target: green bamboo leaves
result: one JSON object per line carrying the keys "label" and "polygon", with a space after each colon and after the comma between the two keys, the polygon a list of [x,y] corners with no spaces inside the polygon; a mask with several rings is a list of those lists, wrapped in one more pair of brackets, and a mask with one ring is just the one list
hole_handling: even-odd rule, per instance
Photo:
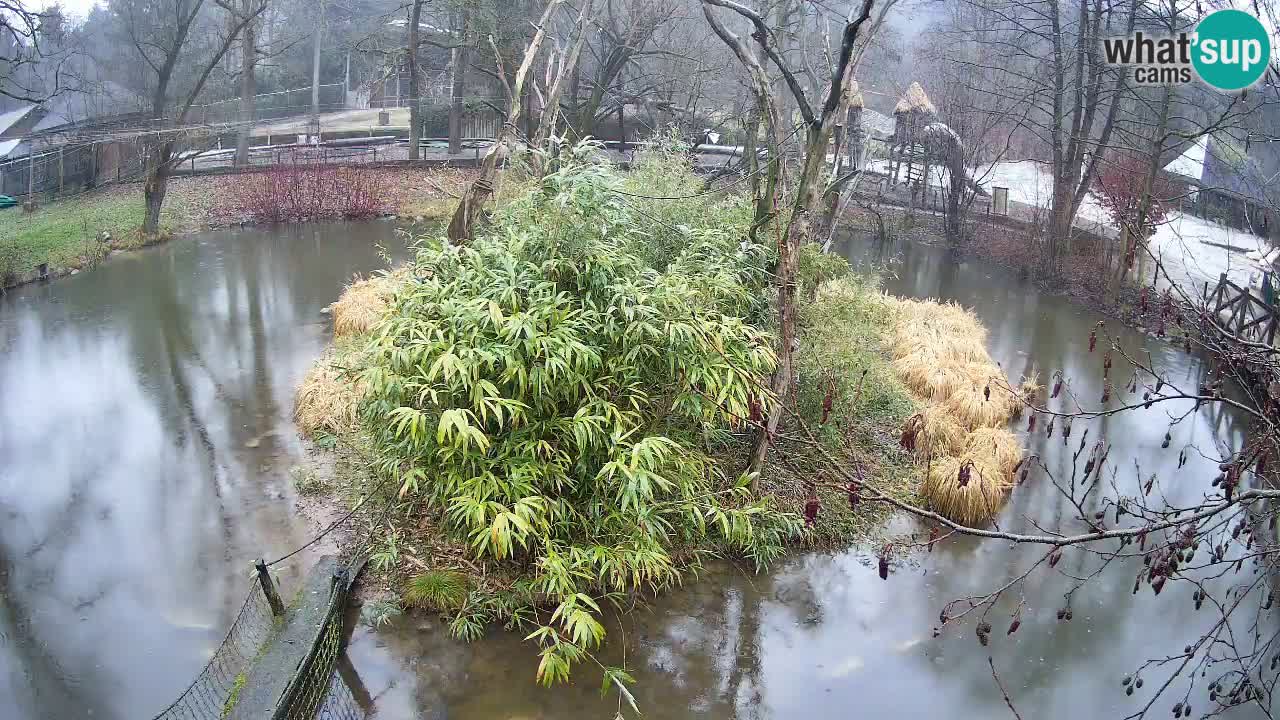
{"label": "green bamboo leaves", "polygon": [[[775,365],[771,337],[751,322],[763,305],[765,249],[740,245],[751,216],[736,205],[707,198],[701,211],[684,202],[679,225],[662,221],[660,207],[640,215],[610,191],[623,182],[606,169],[569,163],[534,191],[499,210],[486,234],[461,248],[433,242],[421,245],[411,275],[369,343],[362,418],[379,454],[378,471],[396,476],[404,494],[437,511],[445,529],[466,541],[474,557],[516,562],[531,575],[532,596],[551,612],[527,638],[540,646],[539,682],[560,682],[604,637],[599,601],[619,594],[660,591],[681,579],[670,550],[679,544],[687,557],[731,549],[761,562],[775,556],[799,526],[798,518],[775,511],[768,500],[750,497],[747,484],[725,477],[704,453],[709,441],[742,424],[753,403],[768,403],[761,390]],[[455,620],[454,631],[469,638],[482,631],[485,609]],[[630,679],[620,672],[605,683],[621,686]]]}

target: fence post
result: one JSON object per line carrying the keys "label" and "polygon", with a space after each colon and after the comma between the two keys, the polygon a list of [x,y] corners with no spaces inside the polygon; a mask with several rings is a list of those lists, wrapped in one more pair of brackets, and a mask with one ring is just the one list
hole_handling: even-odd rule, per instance
{"label": "fence post", "polygon": [[59,194],[62,194],[64,190],[64,146],[60,145],[58,151],[59,186]]}
{"label": "fence post", "polygon": [[33,145],[29,149],[29,161],[28,184],[28,201],[32,201],[34,198],[34,187],[35,175],[34,171],[35,165],[35,150]]}
{"label": "fence post", "polygon": [[284,607],[280,597],[270,576],[267,566],[262,558],[258,558],[255,562],[255,566],[263,592],[271,608],[273,615],[281,617],[284,613]]}

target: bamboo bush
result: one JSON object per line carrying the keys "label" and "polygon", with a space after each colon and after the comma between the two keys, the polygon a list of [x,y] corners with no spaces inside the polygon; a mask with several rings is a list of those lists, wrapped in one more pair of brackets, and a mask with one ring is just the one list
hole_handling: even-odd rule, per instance
{"label": "bamboo bush", "polygon": [[[396,290],[369,343],[359,380],[367,389],[360,415],[378,456],[376,471],[400,484],[400,494],[434,515],[444,530],[467,543],[471,556],[486,562],[515,564],[531,579],[524,597],[503,608],[481,599],[468,603],[453,625],[461,637],[527,601],[550,608],[528,637],[541,647],[540,681],[561,681],[603,638],[600,601],[672,586],[705,553],[733,552],[763,563],[775,558],[800,527],[799,519],[750,494],[748,477],[727,478],[702,448],[747,415],[775,362],[770,337],[746,319],[760,312],[767,250],[741,243],[750,209],[737,201],[714,200],[701,216],[682,207],[681,224],[636,209],[622,196],[623,180],[579,153],[532,191],[500,208],[487,229],[464,248],[431,239],[421,243],[408,280]],[[686,168],[675,167],[672,174],[696,182]]]}

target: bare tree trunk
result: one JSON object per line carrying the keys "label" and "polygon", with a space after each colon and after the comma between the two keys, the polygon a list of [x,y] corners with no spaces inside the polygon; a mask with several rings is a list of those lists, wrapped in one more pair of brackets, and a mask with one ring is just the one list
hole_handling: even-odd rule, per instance
{"label": "bare tree trunk", "polygon": [[418,66],[418,53],[420,41],[420,28],[422,7],[424,0],[413,0],[409,21],[407,51],[407,60],[410,77],[409,84],[410,109],[409,116],[409,160],[414,161],[420,159],[421,129],[421,111],[420,86]]}
{"label": "bare tree trunk", "polygon": [[750,177],[751,197],[758,202],[761,184],[759,173],[759,161],[756,144],[760,126],[760,118],[758,104],[752,107],[745,124],[743,146],[743,167]]}
{"label": "bare tree trunk", "polygon": [[468,17],[466,10],[459,10],[454,15],[456,20],[455,37],[457,44],[452,50],[452,77],[451,98],[448,121],[449,145],[449,153],[454,155],[461,154],[461,131],[467,59],[466,29]]}
{"label": "bare tree trunk", "polygon": [[944,229],[950,249],[956,250],[962,245],[964,238],[964,213],[967,206],[965,198],[967,178],[963,151],[958,145],[950,150],[945,165],[948,171],[948,183],[944,211]]}
{"label": "bare tree trunk", "polygon": [[143,186],[145,210],[142,234],[146,237],[154,237],[158,235],[161,211],[167,192],[167,186],[173,149],[173,141],[163,141],[156,147],[154,152],[148,155],[147,164],[147,176]]}
{"label": "bare tree trunk", "polygon": [[[255,24],[251,22],[244,27],[241,43],[241,65],[239,117],[240,125],[237,131],[237,137],[235,166],[248,166],[249,160],[250,136],[255,113],[256,77],[256,68],[257,54]],[[252,0],[241,0],[241,12],[247,15],[252,12]]]}
{"label": "bare tree trunk", "polygon": [[1135,221],[1132,227],[1126,226],[1121,228],[1121,252],[1119,266],[1117,270],[1114,291],[1118,292],[1129,270],[1131,255],[1135,256],[1139,263],[1138,281],[1143,282],[1148,254],[1145,250],[1147,221],[1152,209],[1153,200],[1152,194],[1157,176],[1162,166],[1162,156],[1170,118],[1173,95],[1173,88],[1169,85],[1164,85],[1157,127],[1151,143],[1151,160],[1143,177]]}
{"label": "bare tree trunk", "polygon": [[[547,95],[544,108],[535,133],[532,137],[531,149],[541,148],[552,134],[559,114],[560,99],[566,84],[566,79],[572,70],[577,67],[581,51],[588,35],[587,23],[593,4],[592,0],[587,0],[582,6],[575,24],[577,37],[568,55],[563,58]],[[541,176],[546,168],[540,167],[537,154],[533,155],[535,164],[534,171]]]}
{"label": "bare tree trunk", "polygon": [[311,112],[311,128],[317,135],[320,131],[320,102],[319,98],[320,76],[321,45],[322,41],[325,3],[321,1],[315,25],[313,41],[312,75]]}

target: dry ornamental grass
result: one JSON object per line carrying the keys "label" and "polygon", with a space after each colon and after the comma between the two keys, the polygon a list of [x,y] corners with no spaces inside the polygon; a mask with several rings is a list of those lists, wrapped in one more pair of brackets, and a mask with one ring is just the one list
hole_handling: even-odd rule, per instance
{"label": "dry ornamental grass", "polygon": [[368,333],[386,314],[390,300],[399,286],[407,277],[407,270],[398,270],[390,273],[356,281],[347,287],[336,302],[331,305],[335,336],[341,337]]}
{"label": "dry ornamental grass", "polygon": [[343,366],[351,354],[331,347],[310,368],[300,384],[295,396],[294,418],[299,428],[310,437],[320,430],[337,435],[354,431],[358,420],[358,409],[364,390],[358,383],[344,374]]}
{"label": "dry ornamental grass", "polygon": [[971,312],[953,303],[889,299],[897,315],[890,343],[894,371],[917,398],[929,404],[909,421],[903,436],[911,435],[917,455],[929,461],[921,492],[935,510],[955,521],[971,525],[985,524],[996,514],[1013,485],[1012,475],[1023,455],[1017,437],[1004,427],[1021,409],[1023,397],[1036,391],[1034,380],[1015,390],[985,349],[986,331]]}
{"label": "dry ornamental grass", "polygon": [[294,417],[300,429],[309,436],[321,431],[339,435],[355,431],[359,405],[365,391],[347,370],[358,363],[362,336],[368,334],[382,319],[397,288],[408,279],[408,270],[400,269],[392,272],[354,281],[331,306],[336,344],[322,355],[306,373],[296,392]]}

